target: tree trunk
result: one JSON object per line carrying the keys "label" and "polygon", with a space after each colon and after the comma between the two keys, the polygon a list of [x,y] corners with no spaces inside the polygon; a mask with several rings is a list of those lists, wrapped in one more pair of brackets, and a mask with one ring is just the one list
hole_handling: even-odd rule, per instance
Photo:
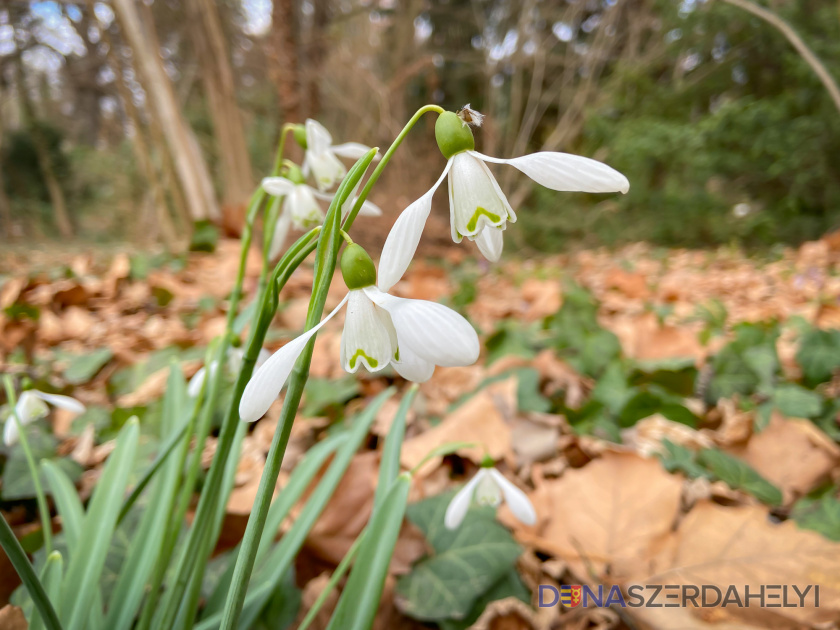
{"label": "tree trunk", "polygon": [[294,35],[297,24],[294,0],[274,0],[272,12],[272,28],[268,38],[267,57],[269,64],[269,75],[277,90],[278,102],[283,113],[284,121],[298,123],[303,121],[301,102],[301,85],[297,49]]}
{"label": "tree trunk", "polygon": [[209,171],[192,133],[178,106],[172,85],[165,72],[159,52],[156,34],[151,23],[147,23],[145,29],[133,0],[114,0],[112,5],[127,43],[132,48],[144,89],[163,129],[189,209],[192,220],[211,219],[218,220],[220,216]]}
{"label": "tree trunk", "polygon": [[218,150],[219,163],[224,184],[224,205],[237,206],[247,200],[252,192],[253,184],[251,165],[242,123],[241,113],[237,104],[234,77],[227,54],[227,47],[219,15],[214,0],[188,0],[187,7],[190,24],[190,31],[200,64],[205,91],[209,101]]}
{"label": "tree trunk", "polygon": [[[15,236],[13,226],[10,201],[5,188],[5,180],[2,170],[3,162],[0,158],[0,222],[2,222],[2,229],[5,239],[8,241],[14,240]],[[3,141],[3,134],[5,126],[3,116],[2,109],[0,109],[0,151],[2,151]],[[3,96],[0,92],[0,103],[3,103]]]}
{"label": "tree trunk", "polygon": [[47,188],[54,214],[55,223],[62,237],[66,239],[73,237],[74,231],[69,216],[63,191],[56,176],[47,140],[44,135],[35,118],[34,108],[25,84],[22,57],[17,54],[16,61],[16,79],[22,110],[24,125],[29,129],[41,173]]}

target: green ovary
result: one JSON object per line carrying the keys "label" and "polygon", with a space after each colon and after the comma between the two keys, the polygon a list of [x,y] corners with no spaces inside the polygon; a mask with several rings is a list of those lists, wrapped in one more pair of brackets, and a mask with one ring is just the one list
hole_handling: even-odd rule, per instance
{"label": "green ovary", "polygon": [[495,224],[501,221],[501,216],[492,213],[480,206],[479,205],[467,224],[467,229],[471,232],[475,231],[479,219],[482,215],[487,217]]}
{"label": "green ovary", "polygon": [[349,360],[349,365],[351,369],[355,369],[356,363],[360,357],[366,359],[368,364],[372,368],[376,368],[379,362],[375,359],[369,356],[364,350],[360,348],[355,353]]}

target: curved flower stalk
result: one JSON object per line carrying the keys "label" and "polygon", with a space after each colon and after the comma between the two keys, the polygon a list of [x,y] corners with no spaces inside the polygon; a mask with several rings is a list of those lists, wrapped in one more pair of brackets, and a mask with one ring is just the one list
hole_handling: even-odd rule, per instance
{"label": "curved flower stalk", "polygon": [[453,530],[459,527],[466,515],[473,497],[479,505],[498,506],[504,498],[514,516],[520,521],[527,525],[534,525],[536,521],[536,513],[532,504],[523,492],[493,467],[492,462],[483,463],[478,473],[456,494],[447,507],[444,519],[444,523],[447,528]]}
{"label": "curved flower stalk", "polygon": [[341,270],[349,291],[336,308],[321,322],[284,346],[270,357],[248,383],[241,399],[240,416],[243,421],[254,421],[264,415],[285,384],[299,356],[309,341],[346,303],[348,308],[341,341],[340,360],[346,372],[355,373],[362,365],[370,372],[380,371],[390,364],[402,377],[415,382],[423,382],[432,377],[435,366],[466,366],[476,362],[480,349],[478,337],[471,325],[459,314],[443,305],[427,301],[395,297],[375,286],[376,274],[374,265],[367,253],[358,245],[350,244],[341,256]]}
{"label": "curved flower stalk", "polygon": [[[210,379],[215,375],[219,362],[215,360],[208,365],[201,367],[191,378],[187,386],[187,394],[191,397],[196,397],[200,393],[207,375],[209,369]],[[241,367],[245,353],[245,348],[230,348],[227,355],[227,369],[230,374],[237,374]],[[255,364],[255,368],[261,367],[270,356],[270,352],[266,348],[261,348]]]}
{"label": "curved flower stalk", "polygon": [[[289,165],[286,177],[267,177],[262,180],[262,187],[269,195],[286,197],[275,226],[269,251],[269,258],[275,258],[280,252],[289,230],[292,226],[300,230],[307,230],[322,224],[325,214],[317,199],[331,201],[336,193],[324,193],[305,184],[302,172],[296,165]],[[360,214],[366,216],[379,216],[383,213],[380,208],[371,202],[363,201]],[[356,190],[342,206],[342,218],[348,215],[356,201]]]}
{"label": "curved flower stalk", "polygon": [[[312,119],[307,119],[304,126],[304,138],[302,143],[300,137],[296,135],[298,142],[304,146],[305,152],[303,167],[303,173],[305,177],[311,172],[320,191],[325,191],[344,178],[348,171],[337,156],[353,159],[359,159],[369,151],[371,147],[355,142],[351,142],[335,145],[331,135],[324,126]],[[378,153],[376,159],[380,157]]]}
{"label": "curved flower stalk", "polygon": [[458,243],[465,237],[475,242],[487,260],[497,261],[502,253],[503,235],[507,222],[516,222],[516,215],[486,163],[508,164],[542,185],[555,191],[600,193],[619,192],[626,193],[630,187],[626,177],[612,168],[595,160],[570,154],[554,152],[540,152],[511,159],[495,158],[476,152],[472,133],[468,124],[480,125],[483,116],[467,107],[457,113],[445,112],[438,117],[435,131],[438,145],[447,162],[443,172],[432,188],[406,208],[394,224],[383,249],[380,264],[380,286],[387,290],[401,278],[414,255],[431,208],[433,195],[448,174],[451,232],[453,240]]}
{"label": "curved flower stalk", "polygon": [[[86,408],[80,401],[68,396],[45,393],[35,389],[22,392],[15,407],[15,414],[21,426],[26,426],[48,415],[49,411],[48,404],[79,414],[83,413]],[[4,429],[4,442],[8,447],[16,444],[20,438],[17,423],[12,415],[6,421]]]}

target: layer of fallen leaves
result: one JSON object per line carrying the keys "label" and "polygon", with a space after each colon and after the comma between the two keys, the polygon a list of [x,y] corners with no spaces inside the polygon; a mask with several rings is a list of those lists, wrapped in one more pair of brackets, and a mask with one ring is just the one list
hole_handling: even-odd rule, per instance
{"label": "layer of fallen leaves", "polygon": [[[472,627],[517,629],[649,627],[654,628],[768,628],[821,627],[840,618],[840,545],[783,519],[794,500],[839,477],[840,448],[811,422],[775,414],[765,431],[753,433],[753,416],[725,400],[716,407],[717,423],[696,430],[655,415],[638,421],[624,436],[623,446],[575,433],[562,415],[521,411],[517,398],[518,378],[509,371],[523,366],[537,370],[542,392],[564,391],[567,406],[575,408],[596,385],[548,349],[531,358],[505,356],[489,365],[439,369],[422,387],[410,419],[401,463],[413,468],[437,445],[453,441],[477,444],[423,464],[412,491],[415,499],[436,495],[471,476],[486,451],[530,495],[538,514],[537,525],[525,528],[502,507],[500,516],[526,550],[519,563],[521,577],[535,593],[537,585],[681,583],[702,584],[823,584],[820,608],[746,609],[540,609],[511,598],[491,603]],[[588,251],[534,261],[503,263],[505,267],[459,280],[447,270],[460,254],[442,265],[418,261],[394,290],[399,296],[455,302],[476,281],[465,311],[483,333],[495,330],[501,321],[537,322],[556,312],[563,302],[561,278],[570,278],[591,291],[600,302],[599,322],[618,336],[625,355],[637,360],[691,358],[700,366],[716,345],[699,342],[705,323],[696,317],[698,304],[721,302],[733,322],[802,317],[820,327],[840,326],[838,254],[820,240],[762,263],[735,252],[660,251],[639,244],[616,252]],[[58,370],[47,377],[51,385],[90,404],[132,406],[156,400],[165,387],[165,369],[149,375],[136,390],[115,400],[103,385],[115,370],[138,363],[160,348],[204,346],[223,329],[229,292],[236,270],[239,243],[224,240],[215,255],[192,254],[182,269],[158,267],[137,278],[126,255],[101,260],[90,254],[74,257],[61,274],[32,273],[32,259],[0,260],[4,281],[0,289],[0,372],[28,373],[35,360],[48,361],[65,354],[106,347],[113,355],[85,383],[70,384]],[[359,453],[310,537],[298,575],[305,605],[314,600],[370,515],[379,454],[373,449]],[[665,440],[694,449],[716,446],[741,459],[783,492],[783,503],[774,512],[748,494],[716,481],[668,473],[654,456]],[[223,541],[231,545],[244,527],[279,411],[278,403],[246,439]],[[393,582],[428,551],[421,535],[407,524],[399,540],[377,628],[416,627],[395,608]],[[307,267],[295,272],[282,295],[276,328],[297,331],[304,320],[312,273]],[[319,335],[312,364],[313,379],[336,379],[344,376],[337,361],[342,316]],[[309,418],[296,422],[279,485],[329,421]],[[107,455],[88,432],[59,446],[94,469]],[[350,412],[385,387],[385,379],[360,376],[359,397],[347,404]],[[386,435],[398,401],[385,404],[373,428],[374,438]],[[783,335],[777,344],[784,370],[794,379],[799,369]],[[249,260],[245,294],[255,292],[259,261]],[[67,435],[67,419],[58,413],[53,420],[57,436]],[[337,278],[326,307],[334,307],[344,292]],[[290,337],[274,335],[268,347],[276,348]],[[5,608],[0,614],[15,628],[14,613]],[[54,270],[57,262],[45,256],[39,266]],[[204,457],[208,463],[215,446],[211,439]],[[184,369],[195,371],[201,362],[191,361]]]}

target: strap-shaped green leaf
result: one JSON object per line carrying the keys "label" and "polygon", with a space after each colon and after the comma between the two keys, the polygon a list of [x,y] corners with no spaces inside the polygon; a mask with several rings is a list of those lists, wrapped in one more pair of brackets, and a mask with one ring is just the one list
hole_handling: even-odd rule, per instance
{"label": "strap-shaped green leaf", "polygon": [[[59,602],[63,573],[64,564],[61,554],[57,551],[53,551],[47,558],[41,578],[42,583],[45,591],[50,600],[55,603]],[[33,613],[29,626],[29,630],[43,630],[46,626],[42,617],[37,607]],[[59,609],[55,614],[59,614]]]}
{"label": "strap-shaped green leaf", "polygon": [[48,460],[43,460],[40,465],[43,470],[62,522],[62,529],[67,547],[68,561],[76,555],[81,537],[84,518],[84,509],[74,485],[70,479],[62,469],[53,462]]}
{"label": "strap-shaped green leaf", "polygon": [[412,477],[406,473],[397,478],[379,508],[373,515],[369,524],[356,561],[328,626],[326,630],[368,630],[372,626],[382,594],[385,580],[405,513]]}
{"label": "strap-shaped green leaf", "polygon": [[89,509],[84,520],[77,553],[70,558],[66,577],[62,590],[61,604],[62,616],[70,630],[89,628],[86,624],[90,618],[90,610],[99,587],[99,581],[113,534],[123,497],[134,462],[139,434],[139,427],[137,419],[130,419],[120,432],[115,449],[108,459],[92,497]]}

